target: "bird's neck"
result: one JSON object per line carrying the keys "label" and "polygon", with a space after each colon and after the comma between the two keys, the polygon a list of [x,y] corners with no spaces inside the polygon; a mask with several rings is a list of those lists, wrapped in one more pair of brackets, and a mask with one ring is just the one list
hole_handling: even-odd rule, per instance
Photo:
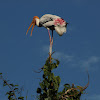
{"label": "bird's neck", "polygon": [[36,20],[36,24],[39,28],[39,19],[38,18],[34,19]]}

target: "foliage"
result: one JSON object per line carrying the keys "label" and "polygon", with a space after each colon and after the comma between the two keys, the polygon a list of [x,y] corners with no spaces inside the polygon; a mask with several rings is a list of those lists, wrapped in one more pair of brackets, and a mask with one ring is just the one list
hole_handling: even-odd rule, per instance
{"label": "foliage", "polygon": [[49,57],[46,61],[45,65],[43,67],[43,80],[44,81],[40,82],[40,86],[41,87],[37,88],[37,92],[39,95],[39,100],[80,100],[81,93],[82,95],[83,93],[84,88],[80,86],[76,86],[76,88],[73,83],[71,87],[69,84],[65,84],[64,87],[64,89],[62,91],[58,92],[59,87],[61,80],[59,76],[54,76],[54,73],[52,73],[52,70],[58,67],[59,63],[60,62],[56,59],[53,59],[52,57],[51,61],[50,61]]}
{"label": "foliage", "polygon": [[[43,81],[39,83],[40,87],[37,88],[37,93],[39,94],[36,98],[39,100],[80,100],[81,95],[82,95],[84,90],[88,87],[89,83],[89,74],[88,77],[88,81],[87,85],[83,87],[81,86],[74,86],[74,84],[70,85],[71,84],[64,84],[64,89],[61,91],[60,92],[58,91],[61,80],[59,76],[54,76],[54,72],[53,74],[52,70],[57,68],[59,64],[59,61],[56,59],[51,58],[51,61],[49,57],[46,61],[46,62],[42,69],[43,71]],[[3,78],[2,73],[0,73],[0,79],[4,80],[3,81],[3,86],[5,86],[3,87],[8,86],[10,90],[7,92],[6,93],[7,97],[8,95],[8,100],[24,100],[25,98],[22,96],[18,96],[19,92],[20,94],[19,90],[18,85],[14,85],[13,83],[9,83],[8,81]],[[26,96],[26,100],[27,100],[27,96]],[[17,97],[16,95],[17,93]]]}
{"label": "foliage", "polygon": [[[54,72],[53,74],[52,71],[53,69],[58,67],[59,63],[58,59],[57,61],[56,59],[55,62],[50,62],[52,63],[49,62],[49,58],[48,58],[44,66],[43,67],[43,73],[44,71],[43,78],[44,79],[41,83],[40,81],[40,87],[42,88],[37,88],[37,93],[41,94],[40,95],[40,100],[55,100],[57,98],[57,94],[60,83],[60,81],[61,81],[59,76],[54,76]],[[53,59],[51,60],[53,61]]]}
{"label": "foliage", "polygon": [[10,80],[5,80],[2,75],[2,73],[0,73],[0,79],[4,80],[3,81],[3,85],[4,87],[7,86],[9,87],[9,91],[7,92],[6,93],[7,97],[8,95],[8,100],[24,100],[24,97],[20,96],[17,97],[16,94],[20,94],[21,91],[19,90],[18,85],[15,85],[12,83],[7,82]]}

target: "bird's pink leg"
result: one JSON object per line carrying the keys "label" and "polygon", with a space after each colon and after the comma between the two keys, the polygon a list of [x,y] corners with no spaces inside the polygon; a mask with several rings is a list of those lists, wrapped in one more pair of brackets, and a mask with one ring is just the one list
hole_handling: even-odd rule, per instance
{"label": "bird's pink leg", "polygon": [[52,36],[51,43],[53,46],[53,29],[52,32]]}
{"label": "bird's pink leg", "polygon": [[51,60],[52,48],[51,36],[48,28],[48,31],[50,42],[49,54],[50,62],[51,64]]}
{"label": "bird's pink leg", "polygon": [[50,33],[48,28],[48,32],[50,41],[51,44],[51,38]]}

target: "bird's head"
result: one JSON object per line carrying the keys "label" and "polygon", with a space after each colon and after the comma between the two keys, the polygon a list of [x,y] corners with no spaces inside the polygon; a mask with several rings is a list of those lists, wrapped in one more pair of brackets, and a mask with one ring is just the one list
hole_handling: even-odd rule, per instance
{"label": "bird's head", "polygon": [[[28,32],[32,25],[31,36],[32,36],[32,31],[33,31],[35,25],[39,26],[39,17],[38,16],[34,16],[32,21],[26,33],[26,36]],[[33,26],[32,26],[33,25]]]}

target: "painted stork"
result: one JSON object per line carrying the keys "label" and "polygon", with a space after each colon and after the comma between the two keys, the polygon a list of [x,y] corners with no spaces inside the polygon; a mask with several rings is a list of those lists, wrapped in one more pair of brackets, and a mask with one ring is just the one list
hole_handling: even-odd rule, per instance
{"label": "painted stork", "polygon": [[[38,16],[34,16],[30,26],[29,27],[26,33],[26,36],[28,32],[32,25],[31,35],[32,37],[32,32],[35,25],[37,25],[39,27],[43,27],[47,28],[49,34],[50,44],[50,52],[49,50],[50,56],[52,52],[53,38],[53,33],[54,29],[61,37],[65,32],[66,34],[66,30],[67,24],[68,24],[65,20],[58,16],[49,14],[47,14],[43,15],[39,20],[39,17]],[[52,32],[52,39],[49,31],[50,29]]]}

